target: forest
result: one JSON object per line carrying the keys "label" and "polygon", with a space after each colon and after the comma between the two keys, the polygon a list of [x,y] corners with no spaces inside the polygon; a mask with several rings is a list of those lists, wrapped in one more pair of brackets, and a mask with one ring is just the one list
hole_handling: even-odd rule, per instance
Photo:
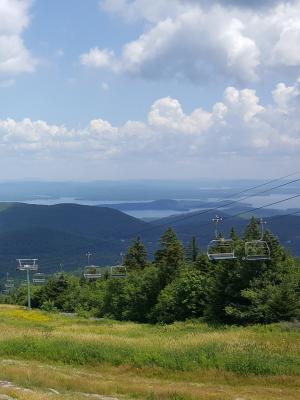
{"label": "forest", "polygon": [[[69,273],[56,273],[42,285],[32,285],[32,306],[46,311],[70,313],[75,313],[81,316],[101,318],[109,318],[117,320],[167,324],[177,321],[199,319],[215,324],[231,324],[242,325],[297,320],[300,316],[300,263],[283,248],[274,234],[267,229],[264,233],[263,240],[267,243],[270,250],[270,259],[262,260],[248,260],[244,258],[245,243],[260,238],[260,225],[253,217],[241,238],[232,228],[230,236],[234,244],[236,257],[231,260],[209,260],[206,253],[199,249],[195,238],[191,238],[190,244],[185,248],[172,228],[168,228],[162,236],[153,260],[149,261],[146,249],[140,238],[134,240],[125,257],[126,277],[122,279],[113,279],[109,270],[104,269],[100,279],[86,279],[83,274],[79,276]],[[2,297],[0,302],[5,303],[27,305],[27,288],[21,285]]]}

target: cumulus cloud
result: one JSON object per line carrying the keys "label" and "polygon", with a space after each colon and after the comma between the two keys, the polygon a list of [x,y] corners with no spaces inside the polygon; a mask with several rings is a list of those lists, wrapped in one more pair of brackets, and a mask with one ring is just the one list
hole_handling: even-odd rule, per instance
{"label": "cumulus cloud", "polygon": [[100,49],[96,47],[97,48],[91,48],[89,52],[81,55],[80,60],[83,65],[94,68],[110,68],[114,69],[115,63],[115,58],[114,53],[112,50],[104,49]]}
{"label": "cumulus cloud", "polygon": [[212,114],[203,110],[200,108],[195,110],[189,115],[185,114],[179,101],[168,97],[156,101],[152,106],[148,116],[149,125],[158,128],[161,133],[161,130],[179,132],[183,134],[192,134],[199,135],[209,129],[211,125]]}
{"label": "cumulus cloud", "polygon": [[30,9],[32,2],[31,0],[0,0],[0,74],[5,75],[14,75],[25,72],[32,72],[36,66],[36,61],[25,46],[22,36],[24,30],[28,27],[30,20]]}
{"label": "cumulus cloud", "polygon": [[107,12],[117,14],[130,21],[142,20],[145,24],[144,32],[134,40],[124,44],[121,52],[117,57],[111,50],[95,48],[81,56],[81,62],[87,66],[110,69],[116,72],[149,79],[174,78],[186,78],[195,82],[208,78],[225,77],[234,81],[254,81],[259,79],[261,73],[269,68],[284,67],[287,71],[300,65],[300,0],[290,1],[275,1],[259,2],[264,7],[257,7],[258,3],[242,1],[219,1],[173,0],[171,8],[168,2],[161,0],[150,2],[146,0],[104,0],[99,4]]}
{"label": "cumulus cloud", "polygon": [[224,91],[223,98],[209,110],[199,107],[189,114],[185,112],[179,100],[169,97],[159,99],[151,105],[146,122],[130,120],[120,126],[114,126],[110,122],[100,118],[92,120],[84,129],[70,129],[62,125],[50,125],[46,121],[26,119],[18,122],[12,119],[0,120],[0,148],[5,155],[30,154],[30,157],[61,159],[109,160],[117,158],[124,161],[153,158],[156,162],[164,160],[187,162],[190,158],[205,160],[218,159],[226,154],[255,158],[259,155],[272,159],[285,156],[296,157],[300,149],[300,116],[298,111],[300,103],[300,84],[299,79],[292,87],[279,82],[272,93],[273,99],[271,104],[262,104],[256,92],[251,89],[240,89],[230,86]]}
{"label": "cumulus cloud", "polygon": [[295,85],[291,86],[287,86],[283,83],[279,83],[276,87],[276,89],[272,92],[273,98],[278,107],[279,110],[285,113],[288,113],[296,111],[296,107],[299,106],[300,92],[300,80],[298,79]]}

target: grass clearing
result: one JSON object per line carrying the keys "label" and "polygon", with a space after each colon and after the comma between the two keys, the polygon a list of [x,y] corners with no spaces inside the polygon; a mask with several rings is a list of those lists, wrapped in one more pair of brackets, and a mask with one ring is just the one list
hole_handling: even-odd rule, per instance
{"label": "grass clearing", "polygon": [[[256,399],[300,399],[300,331],[298,326],[279,324],[266,326],[214,328],[199,322],[176,323],[169,326],[157,326],[102,320],[96,321],[56,314],[49,314],[38,311],[28,311],[20,307],[0,305],[0,380],[8,380],[22,387],[32,388],[33,392],[27,392],[28,399],[53,397],[48,388],[54,389],[63,398],[87,398],[85,394],[98,394],[120,398],[189,400],[194,399]],[[15,398],[23,398],[23,392],[19,390]]]}

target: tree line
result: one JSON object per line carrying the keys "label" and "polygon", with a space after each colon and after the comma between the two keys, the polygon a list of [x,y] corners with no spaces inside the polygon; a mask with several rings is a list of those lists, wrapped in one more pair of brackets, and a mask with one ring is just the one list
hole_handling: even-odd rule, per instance
{"label": "tree line", "polygon": [[[200,250],[194,237],[186,249],[172,228],[167,229],[161,238],[153,261],[148,260],[146,249],[140,238],[136,239],[128,250],[124,262],[128,273],[126,279],[112,279],[107,271],[100,280],[86,281],[83,277],[62,273],[53,275],[44,286],[33,287],[32,306],[49,311],[61,311],[82,315],[152,323],[170,323],[181,320],[201,318],[213,323],[236,324],[269,323],[300,318],[300,263],[289,254],[280,244],[277,238],[269,231],[264,232],[264,240],[268,243],[271,253],[270,260],[247,261],[242,258],[246,241],[260,239],[259,223],[253,218],[241,238],[232,228],[230,236],[235,246],[237,256],[234,260],[210,261],[205,253]],[[3,296],[2,301],[26,305],[26,288],[20,287],[8,296]]]}

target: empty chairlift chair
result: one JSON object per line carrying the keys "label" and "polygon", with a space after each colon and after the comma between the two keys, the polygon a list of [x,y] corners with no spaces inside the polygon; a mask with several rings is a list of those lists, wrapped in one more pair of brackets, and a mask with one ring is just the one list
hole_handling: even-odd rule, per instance
{"label": "empty chairlift chair", "polygon": [[35,273],[33,276],[32,281],[34,284],[41,285],[45,283],[46,283],[47,278],[45,274],[43,273]]}
{"label": "empty chairlift chair", "polygon": [[85,266],[83,274],[85,279],[88,280],[96,280],[101,278],[102,277],[101,268],[97,266],[92,265],[90,266]]}
{"label": "empty chairlift chair", "polygon": [[9,278],[7,278],[5,284],[5,288],[9,290],[13,289],[15,285],[14,284],[14,280]]}
{"label": "empty chairlift chair", "polygon": [[[10,294],[13,290],[15,286],[14,284],[14,280],[7,277],[7,278],[4,285],[5,287],[6,288],[2,290],[3,295],[4,294]],[[8,274],[7,275],[8,277]]]}
{"label": "empty chairlift chair", "polygon": [[127,270],[125,266],[124,265],[124,256],[123,252],[120,253],[121,259],[121,264],[117,265],[111,267],[111,275],[110,273],[111,278],[115,278],[119,279],[126,278],[127,276]]}
{"label": "empty chairlift chair", "polygon": [[260,229],[260,235],[261,233],[260,239],[254,240],[250,240],[245,243],[245,255],[244,259],[249,261],[266,260],[270,260],[271,258],[271,254],[270,249],[268,244],[264,239],[263,241],[264,231],[264,226],[266,223],[261,217],[259,221]]}
{"label": "empty chairlift chair", "polygon": [[208,244],[207,251],[207,255],[210,261],[215,260],[215,261],[222,260],[231,260],[236,259],[234,249],[234,243],[232,239],[226,239],[219,236],[218,227],[219,223],[223,221],[222,217],[217,216],[212,220],[215,225],[215,239],[211,240],[212,241]]}
{"label": "empty chairlift chair", "polygon": [[17,259],[18,264],[17,265],[17,270],[22,271],[37,271],[38,269],[38,259]]}
{"label": "empty chairlift chair", "polygon": [[111,277],[114,278],[126,278],[127,276],[127,271],[125,266],[121,265],[111,266]]}
{"label": "empty chairlift chair", "polygon": [[11,292],[14,288],[14,283],[12,282],[6,281],[5,285],[3,286],[5,286],[5,290],[8,290],[6,291]]}

